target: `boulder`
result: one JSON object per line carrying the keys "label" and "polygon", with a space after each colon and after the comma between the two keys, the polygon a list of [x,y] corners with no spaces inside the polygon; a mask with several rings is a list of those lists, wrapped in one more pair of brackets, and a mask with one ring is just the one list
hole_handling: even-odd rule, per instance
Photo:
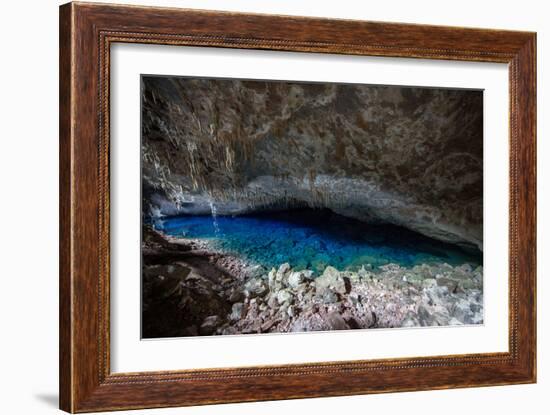
{"label": "boulder", "polygon": [[237,289],[232,290],[229,296],[229,300],[231,303],[242,302],[245,296],[244,292],[240,289],[237,288]]}
{"label": "boulder", "polygon": [[291,272],[288,278],[288,285],[293,288],[297,288],[301,284],[306,281],[310,279],[313,273],[313,272],[309,270],[304,270],[306,271],[299,271]]}
{"label": "boulder", "polygon": [[330,330],[345,330],[350,328],[349,326],[344,319],[339,313],[335,312],[330,312],[324,317],[325,321],[329,327]]}
{"label": "boulder", "polygon": [[275,278],[276,281],[281,282],[286,280],[287,276],[291,269],[289,263],[282,263],[276,273]]}
{"label": "boulder", "polygon": [[290,304],[293,300],[293,295],[289,290],[285,289],[280,291],[277,294],[277,300],[280,305],[284,304],[285,303]]}
{"label": "boulder", "polygon": [[261,279],[257,278],[253,278],[245,283],[244,288],[244,292],[245,296],[252,298],[265,295],[268,290],[266,283]]}
{"label": "boulder", "polygon": [[270,287],[273,286],[276,281],[277,270],[274,268],[273,268],[269,271],[268,276],[268,283]]}
{"label": "boulder", "polygon": [[426,289],[432,288],[436,286],[437,284],[436,279],[430,278],[428,278],[422,281],[422,287]]}
{"label": "boulder", "polygon": [[342,276],[338,270],[331,266],[327,266],[322,275],[314,280],[316,289],[318,295],[323,295],[324,291],[329,288],[333,291],[340,294],[345,294],[349,292],[351,288],[351,281],[346,277]]}
{"label": "boulder", "polygon": [[475,313],[471,309],[470,304],[471,303],[464,299],[460,299],[455,302],[451,309],[452,316],[462,323],[465,324],[470,324]]}
{"label": "boulder", "polygon": [[236,303],[232,305],[231,316],[230,314],[230,319],[234,321],[240,320],[243,316],[244,312],[244,304],[242,303]]}
{"label": "boulder", "polygon": [[326,304],[330,304],[335,303],[339,301],[339,298],[337,294],[329,288],[323,290],[322,297],[322,302]]}
{"label": "boulder", "polygon": [[450,293],[455,293],[458,287],[458,283],[456,280],[445,277],[441,277],[436,280],[438,286],[447,287]]}
{"label": "boulder", "polygon": [[222,321],[220,317],[216,315],[212,315],[214,316],[209,316],[204,319],[200,327],[199,331],[201,335],[210,335],[214,333],[216,329],[220,326]]}
{"label": "boulder", "polygon": [[273,318],[266,321],[262,324],[260,328],[261,332],[268,332],[275,326],[280,323],[280,319]]}

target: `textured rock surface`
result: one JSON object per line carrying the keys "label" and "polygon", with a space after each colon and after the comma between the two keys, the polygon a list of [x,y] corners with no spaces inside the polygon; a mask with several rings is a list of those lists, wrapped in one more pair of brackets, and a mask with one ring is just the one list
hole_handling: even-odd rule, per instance
{"label": "textured rock surface", "polygon": [[[146,242],[150,252],[144,256],[143,281],[143,337],[167,337],[207,335],[356,329],[481,324],[483,320],[483,267],[473,268],[467,264],[455,267],[447,264],[426,264],[408,268],[390,264],[373,269],[367,266],[357,271],[341,271],[329,266],[320,277],[312,279],[308,271],[294,270],[286,263],[258,277],[247,277],[241,273],[232,273],[226,265],[228,259],[212,254],[206,257],[201,250],[182,251],[175,260],[173,254],[182,247],[166,240],[153,244],[150,237]],[[162,265],[168,259],[172,265]]]}
{"label": "textured rock surface", "polygon": [[483,118],[482,92],[475,91],[356,85],[144,77],[142,95],[143,108],[142,143],[144,212],[151,215],[169,215],[179,213],[207,213],[222,214],[241,213],[252,210],[310,206],[326,207],[340,214],[368,221],[384,221],[404,226],[444,241],[482,246]]}

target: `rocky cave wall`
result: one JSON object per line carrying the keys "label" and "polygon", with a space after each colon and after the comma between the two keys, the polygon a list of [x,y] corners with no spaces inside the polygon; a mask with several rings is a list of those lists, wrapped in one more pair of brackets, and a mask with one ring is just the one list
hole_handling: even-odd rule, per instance
{"label": "rocky cave wall", "polygon": [[389,86],[203,79],[142,76],[142,136],[143,212],[150,216],[182,214],[237,214],[260,210],[299,207],[326,207],[337,213],[365,221],[381,221],[400,225],[437,239],[482,249],[483,139],[483,96],[481,91]]}

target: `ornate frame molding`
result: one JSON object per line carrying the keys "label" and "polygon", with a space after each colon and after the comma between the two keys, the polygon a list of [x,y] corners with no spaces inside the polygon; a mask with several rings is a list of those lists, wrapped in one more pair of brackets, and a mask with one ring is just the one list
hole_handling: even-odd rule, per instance
{"label": "ornate frame molding", "polygon": [[[178,9],[70,3],[60,8],[60,379],[60,407],[70,412],[190,405],[196,404],[340,395],[534,382],[536,377],[535,264],[535,239],[536,37],[534,33],[260,15],[251,15]],[[110,45],[117,42],[273,50],[509,63],[510,85],[510,294],[509,352],[416,358],[297,364],[293,365],[135,373],[110,373],[109,299],[109,254],[109,91]],[[246,390],[253,385],[255,392],[253,396]]]}

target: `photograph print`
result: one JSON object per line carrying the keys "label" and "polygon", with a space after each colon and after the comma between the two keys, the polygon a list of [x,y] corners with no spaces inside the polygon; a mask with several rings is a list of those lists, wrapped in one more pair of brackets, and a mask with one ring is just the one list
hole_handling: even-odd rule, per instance
{"label": "photograph print", "polygon": [[141,75],[141,330],[143,339],[197,336],[454,326],[483,324],[483,90],[430,87]]}

